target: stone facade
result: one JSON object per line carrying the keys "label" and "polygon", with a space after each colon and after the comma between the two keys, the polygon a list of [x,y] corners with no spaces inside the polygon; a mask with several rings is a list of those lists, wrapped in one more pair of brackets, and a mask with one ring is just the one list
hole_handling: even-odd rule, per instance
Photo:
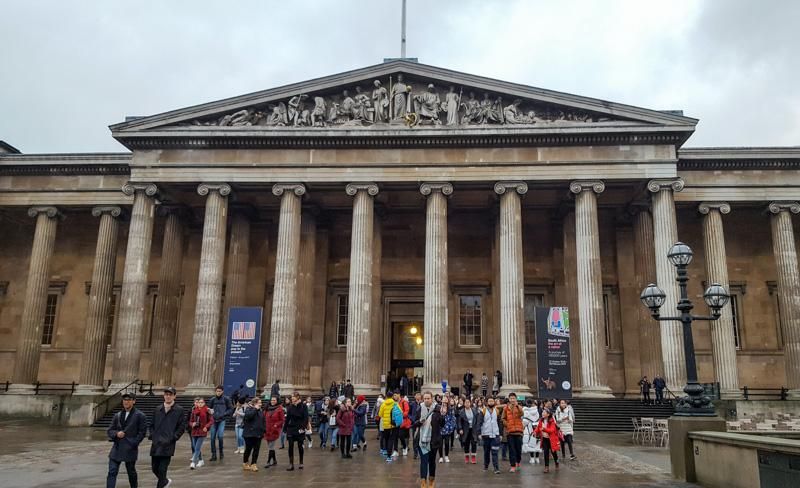
{"label": "stone facade", "polygon": [[[260,385],[269,385],[278,375],[284,384],[315,392],[348,375],[365,391],[380,385],[380,375],[396,365],[426,372],[458,386],[467,367],[477,374],[500,369],[516,390],[538,390],[535,347],[525,341],[529,304],[570,306],[575,392],[591,395],[636,394],[641,376],[665,373],[673,391],[684,376],[682,341],[666,324],[654,328],[637,297],[644,282],[656,281],[667,291],[670,272],[663,248],[677,238],[693,247],[689,292],[701,314],[704,282],[726,278],[736,299],[722,323],[697,323],[693,332],[701,382],[722,380],[731,397],[740,386],[799,388],[789,371],[800,371],[800,304],[792,284],[797,284],[796,219],[800,197],[800,150],[793,148],[681,149],[698,121],[681,115],[636,108],[496,81],[400,60],[340,75],[113,125],[113,135],[133,151],[128,154],[0,155],[0,346],[0,380],[17,383],[82,381],[89,392],[97,389],[98,378],[121,385],[135,379],[168,382],[200,393],[219,380],[227,305],[264,306]],[[438,124],[428,95],[395,120],[395,111],[342,111],[342,90],[382,80],[390,93],[398,74],[404,74],[413,97],[429,83],[492,95],[482,115],[466,102],[453,119],[442,107]],[[305,121],[302,107],[292,115],[300,123],[260,123],[264,111],[288,122],[290,101],[305,93],[326,103],[325,118]],[[406,330],[415,325],[424,330],[419,357],[402,356]],[[453,110],[454,97],[441,91],[442,106]],[[120,207],[114,216],[92,212],[101,207]],[[172,337],[152,325],[175,329]],[[103,335],[105,355],[96,346]]]}

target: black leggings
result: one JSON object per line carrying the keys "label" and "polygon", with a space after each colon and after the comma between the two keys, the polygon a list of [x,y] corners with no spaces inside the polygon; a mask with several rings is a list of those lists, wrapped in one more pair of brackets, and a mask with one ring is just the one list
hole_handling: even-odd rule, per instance
{"label": "black leggings", "polygon": [[463,438],[463,446],[466,454],[475,454],[477,451],[477,440],[474,435],[472,429],[468,429]]}
{"label": "black leggings", "polygon": [[382,440],[383,448],[387,451],[388,455],[390,455],[397,450],[398,439],[397,428],[393,428],[391,429],[385,429],[382,433]]}
{"label": "black leggings", "polygon": [[508,435],[507,438],[508,442],[509,456],[509,461],[512,467],[520,464],[522,455],[522,435]]}
{"label": "black leggings", "polygon": [[558,456],[558,452],[552,450],[549,438],[543,438],[541,442],[541,447],[544,453],[544,459],[545,467],[549,467],[549,457],[551,453],[555,463],[557,466],[559,463]]}
{"label": "black leggings", "polygon": [[344,456],[345,454],[349,454],[351,447],[352,439],[352,435],[339,435],[338,438],[339,445],[341,454]]}
{"label": "black leggings", "polygon": [[443,436],[442,438],[442,442],[438,450],[439,457],[441,458],[444,456],[449,456],[450,449],[451,447],[449,441],[448,443],[449,436]]}
{"label": "black leggings", "polygon": [[[245,449],[243,457],[243,463],[248,464],[257,464],[261,443],[262,437],[245,437]],[[252,453],[252,461],[250,459]]]}
{"label": "black leggings", "polygon": [[300,434],[301,435],[292,435],[288,436],[289,444],[289,451],[288,453],[290,465],[294,466],[294,445],[297,444],[297,446],[299,457],[299,464],[303,466],[304,458],[304,446],[303,448],[304,435]]}
{"label": "black leggings", "polygon": [[561,444],[561,449],[562,457],[566,456],[565,452],[568,444],[570,455],[574,457],[573,446],[573,434],[564,434],[564,440]]}

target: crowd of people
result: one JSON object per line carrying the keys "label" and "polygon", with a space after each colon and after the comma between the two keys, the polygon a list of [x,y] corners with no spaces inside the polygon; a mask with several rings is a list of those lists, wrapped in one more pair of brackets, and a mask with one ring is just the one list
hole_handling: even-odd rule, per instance
{"label": "crowd of people", "polygon": [[[372,422],[376,423],[379,446],[376,451],[387,464],[410,455],[419,460],[421,487],[435,487],[437,463],[450,463],[457,450],[463,453],[464,465],[476,465],[481,450],[483,470],[501,474],[501,463],[508,463],[509,473],[520,471],[526,453],[528,464],[544,463],[544,473],[549,472],[551,457],[556,470],[568,451],[570,460],[576,459],[573,449],[574,411],[567,400],[526,398],[523,403],[513,392],[502,398],[484,393],[488,386],[488,379],[480,383],[480,396],[467,389],[462,396],[449,391],[405,394],[398,389],[378,397],[372,408],[364,395],[356,395],[349,381],[331,387],[330,395],[315,402],[310,396],[303,400],[297,391],[281,399],[278,381],[264,398],[242,396],[238,391],[229,398],[219,386],[211,398],[195,397],[193,408],[187,414],[175,401],[176,390],[171,387],[164,389],[164,402],[154,413],[149,427],[145,414],[135,408],[135,396],[123,394],[123,410],[115,415],[107,433],[113,445],[109,458],[107,487],[115,486],[120,464],[125,463],[131,487],[137,486],[136,464],[139,443],[147,436],[151,439],[151,464],[159,488],[172,484],[167,474],[176,443],[185,432],[190,434],[192,451],[189,470],[205,467],[202,451],[207,437],[211,439],[211,462],[224,458],[223,436],[227,419],[233,418],[236,443],[234,453],[242,456],[242,470],[257,473],[262,442],[266,442],[268,452],[265,470],[279,465],[277,451],[288,448],[286,471],[304,470],[304,454],[318,437],[320,450],[338,451],[341,459],[351,459],[353,452],[367,450],[367,425]],[[493,389],[502,381],[495,378]]]}

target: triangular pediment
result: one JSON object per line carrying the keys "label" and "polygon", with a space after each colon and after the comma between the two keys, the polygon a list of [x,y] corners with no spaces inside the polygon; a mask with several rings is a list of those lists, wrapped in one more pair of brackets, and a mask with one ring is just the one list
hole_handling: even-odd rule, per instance
{"label": "triangular pediment", "polygon": [[341,131],[367,133],[408,130],[422,128],[448,133],[452,131],[503,130],[539,132],[561,131],[572,128],[618,130],[623,127],[655,127],[692,131],[697,121],[678,113],[652,110],[481,77],[404,60],[397,60],[378,65],[151,116],[138,118],[110,126],[114,136],[123,141],[130,135],[157,132],[166,135],[173,133],[192,134],[257,132],[262,136],[300,134],[343,134]]}

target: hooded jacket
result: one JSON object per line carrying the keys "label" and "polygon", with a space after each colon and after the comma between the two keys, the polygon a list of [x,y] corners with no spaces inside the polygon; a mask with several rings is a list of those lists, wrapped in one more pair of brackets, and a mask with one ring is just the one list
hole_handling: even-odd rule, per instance
{"label": "hooded jacket", "polygon": [[393,428],[391,420],[391,415],[392,409],[396,403],[392,397],[387,397],[383,402],[380,407],[378,415],[381,420],[382,427],[385,431]]}

